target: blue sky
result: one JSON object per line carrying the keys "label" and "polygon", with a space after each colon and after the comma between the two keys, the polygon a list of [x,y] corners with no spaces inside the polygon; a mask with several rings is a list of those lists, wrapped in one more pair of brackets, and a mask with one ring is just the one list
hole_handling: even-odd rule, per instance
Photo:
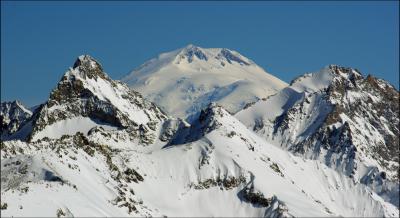
{"label": "blue sky", "polygon": [[316,71],[329,64],[336,64],[355,67],[365,74],[372,74],[387,80],[398,88],[399,84],[399,6],[397,1],[385,2],[146,2],[7,2],[1,1],[1,101],[19,99],[29,106],[44,102],[63,74],[80,54],[90,54],[100,61],[108,74],[115,79],[119,79],[136,67],[160,53],[179,48],[191,43],[203,47],[223,47],[236,50],[254,61],[272,74],[288,82],[295,77],[306,72]]}

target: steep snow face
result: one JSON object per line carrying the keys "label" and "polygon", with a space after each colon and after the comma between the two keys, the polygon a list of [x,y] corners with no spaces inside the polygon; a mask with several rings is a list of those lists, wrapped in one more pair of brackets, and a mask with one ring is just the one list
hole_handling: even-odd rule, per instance
{"label": "steep snow face", "polygon": [[124,129],[129,132],[132,137],[140,137],[144,143],[152,143],[157,136],[158,129],[167,117],[159,108],[152,103],[147,101],[138,93],[131,90],[123,84],[112,80],[104,73],[102,67],[96,60],[89,56],[85,55],[79,57],[72,68],[67,71],[55,89],[51,92],[49,100],[39,109],[25,129],[16,135],[21,136],[28,134],[28,140],[34,141],[45,137],[50,138],[58,138],[65,134],[69,135],[73,135],[78,131],[82,131],[86,134],[90,128],[100,124],[111,126],[113,128],[119,128]]}
{"label": "steep snow face", "polygon": [[256,101],[274,94],[279,90],[287,86],[286,83],[267,73],[263,69],[247,58],[236,52],[228,49],[214,48],[202,48],[192,45],[188,45],[187,47],[170,52],[161,54],[157,57],[147,62],[122,79],[122,81],[126,83],[133,89],[140,92],[146,97],[159,105],[170,114],[176,117],[193,119],[200,110],[205,107],[211,102],[217,102],[222,105],[230,112],[236,112],[241,109],[248,103]]}
{"label": "steep snow face", "polygon": [[[1,190],[2,204],[7,203],[7,209],[1,211],[3,216],[54,216],[61,213],[71,216],[227,216],[282,217],[361,216],[375,217],[388,216],[398,216],[398,209],[385,201],[362,184],[358,183],[318,162],[297,157],[268,143],[248,129],[217,104],[203,110],[192,126],[187,128],[200,130],[200,135],[195,139],[184,140],[164,148],[145,153],[122,147],[117,142],[104,144],[96,141],[108,140],[108,135],[91,133],[86,136],[80,133],[55,140],[35,142],[29,144],[17,141],[6,141],[1,151]],[[114,130],[104,130],[104,133],[112,134]],[[51,199],[44,197],[51,195]]]}
{"label": "steep snow face", "polygon": [[236,114],[237,118],[250,128],[274,144],[279,145],[308,158],[319,159],[328,165],[363,183],[367,184],[387,200],[397,206],[399,205],[398,171],[399,135],[399,92],[388,83],[370,76],[364,78],[357,70],[331,65],[320,72],[312,74],[307,74],[293,81],[290,86],[265,101],[260,101],[248,108]]}
{"label": "steep snow face", "polygon": [[22,124],[32,116],[32,112],[24,106],[23,106],[21,102],[17,101],[12,101],[14,102],[2,102],[1,105],[0,115],[1,129],[1,136],[2,138],[14,133],[18,130],[21,124]]}

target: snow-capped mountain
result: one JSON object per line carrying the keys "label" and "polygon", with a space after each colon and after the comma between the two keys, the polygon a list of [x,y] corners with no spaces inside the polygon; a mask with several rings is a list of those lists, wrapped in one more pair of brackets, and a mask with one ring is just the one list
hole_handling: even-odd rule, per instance
{"label": "snow-capped mountain", "polygon": [[360,182],[368,185],[387,200],[398,206],[399,202],[399,188],[398,184],[399,172],[399,93],[395,88],[385,81],[369,76],[365,78],[357,70],[331,65],[317,73],[307,74],[294,80],[290,86],[265,101],[261,101],[236,114],[237,118],[250,128],[273,144],[283,147],[295,153],[311,159],[319,159],[327,165],[338,170]]}
{"label": "snow-capped mountain", "polygon": [[89,56],[85,55],[78,58],[74,64],[64,75],[56,87],[51,93],[48,101],[39,108],[30,121],[14,135],[19,138],[26,138],[30,141],[35,141],[45,137],[50,138],[59,138],[65,135],[73,135],[78,132],[82,132],[86,133],[94,127],[99,127],[116,130],[118,129],[123,130],[128,138],[138,138],[140,142],[151,144],[157,139],[158,130],[167,117],[157,106],[152,103],[147,101],[138,93],[130,89],[124,84],[111,80],[103,70],[100,64],[95,60]]}
{"label": "snow-capped mountain", "polygon": [[267,73],[260,67],[252,61],[235,51],[223,48],[203,48],[193,45],[189,45],[181,49],[161,54],[156,58],[152,59],[133,71],[121,80],[126,83],[133,89],[141,93],[150,100],[156,103],[172,116],[190,120],[195,117],[197,113],[211,102],[216,102],[220,104],[230,112],[234,113],[240,110],[247,104],[269,96],[287,86],[286,83]]}
{"label": "snow-capped mountain", "polygon": [[[364,78],[355,70],[331,66],[316,74],[308,74],[295,80],[292,84],[266,99],[259,101],[234,115],[226,110],[223,104],[211,103],[192,115],[189,123],[179,118],[172,117],[123,83],[113,80],[105,74],[99,62],[87,55],[78,58],[72,68],[67,71],[50,95],[49,99],[22,122],[17,130],[1,141],[1,216],[114,216],[179,216],[304,217],[339,216],[398,217],[398,181],[394,170],[382,164],[381,156],[387,161],[397,161],[390,152],[396,152],[389,143],[365,145],[356,140],[385,136],[392,133],[397,134],[392,140],[398,140],[398,129],[392,124],[399,120],[394,113],[399,110],[390,102],[398,99],[398,91],[384,81],[370,77]],[[362,119],[368,124],[373,123],[376,112],[392,123],[383,122],[371,124],[376,130],[373,136],[352,134],[359,125],[353,123]],[[190,63],[210,57],[194,53],[191,59],[186,57],[178,60]],[[251,62],[241,56],[240,60],[228,55],[230,63],[244,64]],[[385,101],[386,108],[378,111],[378,101]],[[343,120],[342,112],[349,118]],[[364,104],[365,98],[373,98]],[[356,170],[348,172],[349,166]],[[314,127],[309,122],[315,120]]]}
{"label": "snow-capped mountain", "polygon": [[0,115],[1,125],[1,137],[6,137],[11,134],[15,132],[19,129],[20,125],[30,118],[32,114],[32,111],[31,111],[24,106],[21,102],[17,101],[12,101],[14,102],[2,102],[1,105]]}

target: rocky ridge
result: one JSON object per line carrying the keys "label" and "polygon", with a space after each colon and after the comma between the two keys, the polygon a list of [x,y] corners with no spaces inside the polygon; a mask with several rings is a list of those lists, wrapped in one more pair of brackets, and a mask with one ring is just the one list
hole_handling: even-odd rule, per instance
{"label": "rocky ridge", "polygon": [[[356,181],[368,184],[394,203],[398,206],[398,194],[399,190],[397,186],[399,175],[399,156],[399,92],[388,83],[370,75],[365,77],[355,69],[342,67],[334,65],[330,65],[319,73],[307,74],[292,81],[290,86],[271,98],[252,106],[237,114],[250,128],[270,141],[280,145],[295,153],[311,159],[319,159],[329,166],[343,172],[348,176],[354,177]],[[261,108],[270,108],[272,104],[277,104],[283,109],[271,114]],[[248,120],[246,116],[257,110],[261,115]],[[291,97],[279,105],[276,100],[287,97]]]}

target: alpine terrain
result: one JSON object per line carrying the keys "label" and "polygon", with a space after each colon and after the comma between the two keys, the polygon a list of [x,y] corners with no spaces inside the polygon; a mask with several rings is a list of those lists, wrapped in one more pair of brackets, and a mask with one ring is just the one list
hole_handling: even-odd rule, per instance
{"label": "alpine terrain", "polygon": [[242,109],[246,104],[254,102],[274,94],[288,85],[286,83],[267,73],[260,67],[252,61],[235,51],[223,48],[203,48],[193,45],[189,45],[174,51],[161,54],[156,58],[150,60],[131,72],[131,73],[122,79],[131,88],[141,93],[150,100],[155,102],[167,112],[176,117],[186,118],[189,120],[195,119],[196,115],[210,102],[216,102],[222,106],[231,113],[235,113]]}
{"label": "alpine terrain", "polygon": [[191,45],[162,55],[147,62],[120,81],[111,79],[98,61],[87,55],[80,56],[61,78],[44,103],[32,109],[27,109],[19,101],[1,103],[1,216],[36,216],[40,217],[105,216],[121,217],[136,216],[311,217],[329,217],[333,216],[356,217],[399,217],[399,91],[387,82],[369,75],[365,76],[355,69],[331,65],[318,72],[300,76],[289,85],[269,74],[246,57],[228,49],[206,49]]}

